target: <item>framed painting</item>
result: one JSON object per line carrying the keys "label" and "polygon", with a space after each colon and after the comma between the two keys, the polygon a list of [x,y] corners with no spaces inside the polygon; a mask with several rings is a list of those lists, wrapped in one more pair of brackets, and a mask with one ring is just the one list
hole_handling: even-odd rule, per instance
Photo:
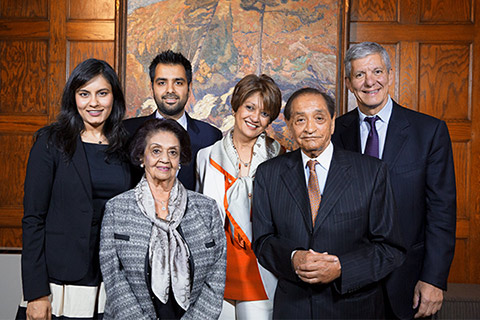
{"label": "framed painting", "polygon": [[[339,52],[339,22],[341,18],[339,1],[331,0],[182,0],[128,0],[127,4],[126,79],[127,117],[151,114],[156,108],[152,95],[148,70],[149,64],[159,52],[169,49],[183,54],[192,63],[193,73],[192,92],[186,109],[190,116],[213,124],[225,133],[232,128],[234,120],[230,104],[230,97],[236,83],[247,74],[267,74],[273,78],[282,91],[283,104],[296,89],[309,86],[322,89],[332,96],[336,95],[338,78],[337,59]],[[292,148],[292,142],[287,131],[282,112],[267,130],[268,134],[280,142],[287,148]]]}

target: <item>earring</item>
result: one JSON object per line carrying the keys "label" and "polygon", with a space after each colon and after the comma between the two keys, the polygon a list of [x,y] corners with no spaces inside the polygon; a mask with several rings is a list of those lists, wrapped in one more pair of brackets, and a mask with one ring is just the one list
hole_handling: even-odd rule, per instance
{"label": "earring", "polygon": [[144,164],[142,162],[140,165],[141,168],[144,168]]}
{"label": "earring", "polygon": [[178,169],[179,171],[181,168],[181,164],[179,164]]}

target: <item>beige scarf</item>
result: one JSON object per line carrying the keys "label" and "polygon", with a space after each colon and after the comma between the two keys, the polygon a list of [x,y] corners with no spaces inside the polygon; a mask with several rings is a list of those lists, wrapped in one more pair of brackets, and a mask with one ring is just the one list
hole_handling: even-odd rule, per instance
{"label": "beige scarf", "polygon": [[187,191],[180,182],[176,179],[170,194],[168,205],[169,213],[165,220],[161,219],[156,216],[154,200],[145,175],[135,188],[135,194],[137,202],[143,214],[153,223],[150,241],[149,252],[149,258],[152,278],[151,280],[152,290],[156,297],[164,304],[167,302],[171,284],[175,300],[182,309],[187,310],[190,304],[190,292],[191,288],[190,281],[189,258],[190,254],[187,244],[177,230],[177,228],[181,222],[186,210],[187,198]]}

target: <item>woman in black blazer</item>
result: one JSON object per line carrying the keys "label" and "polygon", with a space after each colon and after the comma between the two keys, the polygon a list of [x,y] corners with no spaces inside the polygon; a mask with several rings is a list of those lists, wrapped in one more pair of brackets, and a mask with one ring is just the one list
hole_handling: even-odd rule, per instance
{"label": "woman in black blazer", "polygon": [[70,318],[96,318],[102,313],[105,299],[98,258],[100,227],[106,200],[130,188],[130,172],[124,152],[127,134],[121,122],[125,114],[125,101],[117,75],[107,62],[89,58],[74,69],[63,91],[61,110],[56,122],[39,130],[35,136],[35,142],[30,152],[24,188],[23,246],[22,263],[23,300],[16,318],[38,319],[63,317]]}

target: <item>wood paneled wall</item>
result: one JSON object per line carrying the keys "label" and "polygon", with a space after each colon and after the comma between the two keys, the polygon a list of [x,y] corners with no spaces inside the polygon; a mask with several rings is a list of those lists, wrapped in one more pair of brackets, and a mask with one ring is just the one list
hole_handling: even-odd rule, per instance
{"label": "wood paneled wall", "polygon": [[[395,78],[395,82],[390,93],[397,102],[412,109],[443,119],[447,122],[452,140],[454,155],[457,190],[457,235],[455,256],[449,278],[450,282],[480,283],[480,204],[480,140],[480,66],[480,25],[478,21],[480,6],[472,0],[346,0],[348,27],[347,44],[365,41],[375,41],[385,46],[391,55]],[[343,112],[355,106],[354,98],[349,94]]]}
{"label": "wood paneled wall", "polygon": [[54,120],[59,109],[63,87],[71,71],[79,62],[91,57],[106,60],[119,71],[122,66],[120,58],[121,28],[120,12],[125,1],[105,0],[0,0],[0,163],[2,167],[0,173],[0,247],[17,248],[21,247],[21,220],[23,213],[22,201],[23,197],[23,184],[29,150],[33,142],[32,138],[35,131]]}
{"label": "wood paneled wall", "polygon": [[[472,0],[344,0],[345,14],[343,21],[345,48],[350,42],[375,41],[385,46],[391,55],[396,80],[391,89],[391,96],[405,106],[443,119],[447,122],[453,142],[458,196],[457,245],[450,281],[480,283],[480,193],[480,108],[479,103],[480,95],[480,26],[478,22],[480,6]],[[91,57],[107,60],[123,78],[123,22],[126,0],[0,0],[0,163],[3,167],[0,175],[0,247],[21,247],[21,228],[23,185],[26,163],[34,132],[54,119],[58,111],[63,86],[71,70],[82,60]],[[341,113],[354,106],[354,101],[343,87]]]}

